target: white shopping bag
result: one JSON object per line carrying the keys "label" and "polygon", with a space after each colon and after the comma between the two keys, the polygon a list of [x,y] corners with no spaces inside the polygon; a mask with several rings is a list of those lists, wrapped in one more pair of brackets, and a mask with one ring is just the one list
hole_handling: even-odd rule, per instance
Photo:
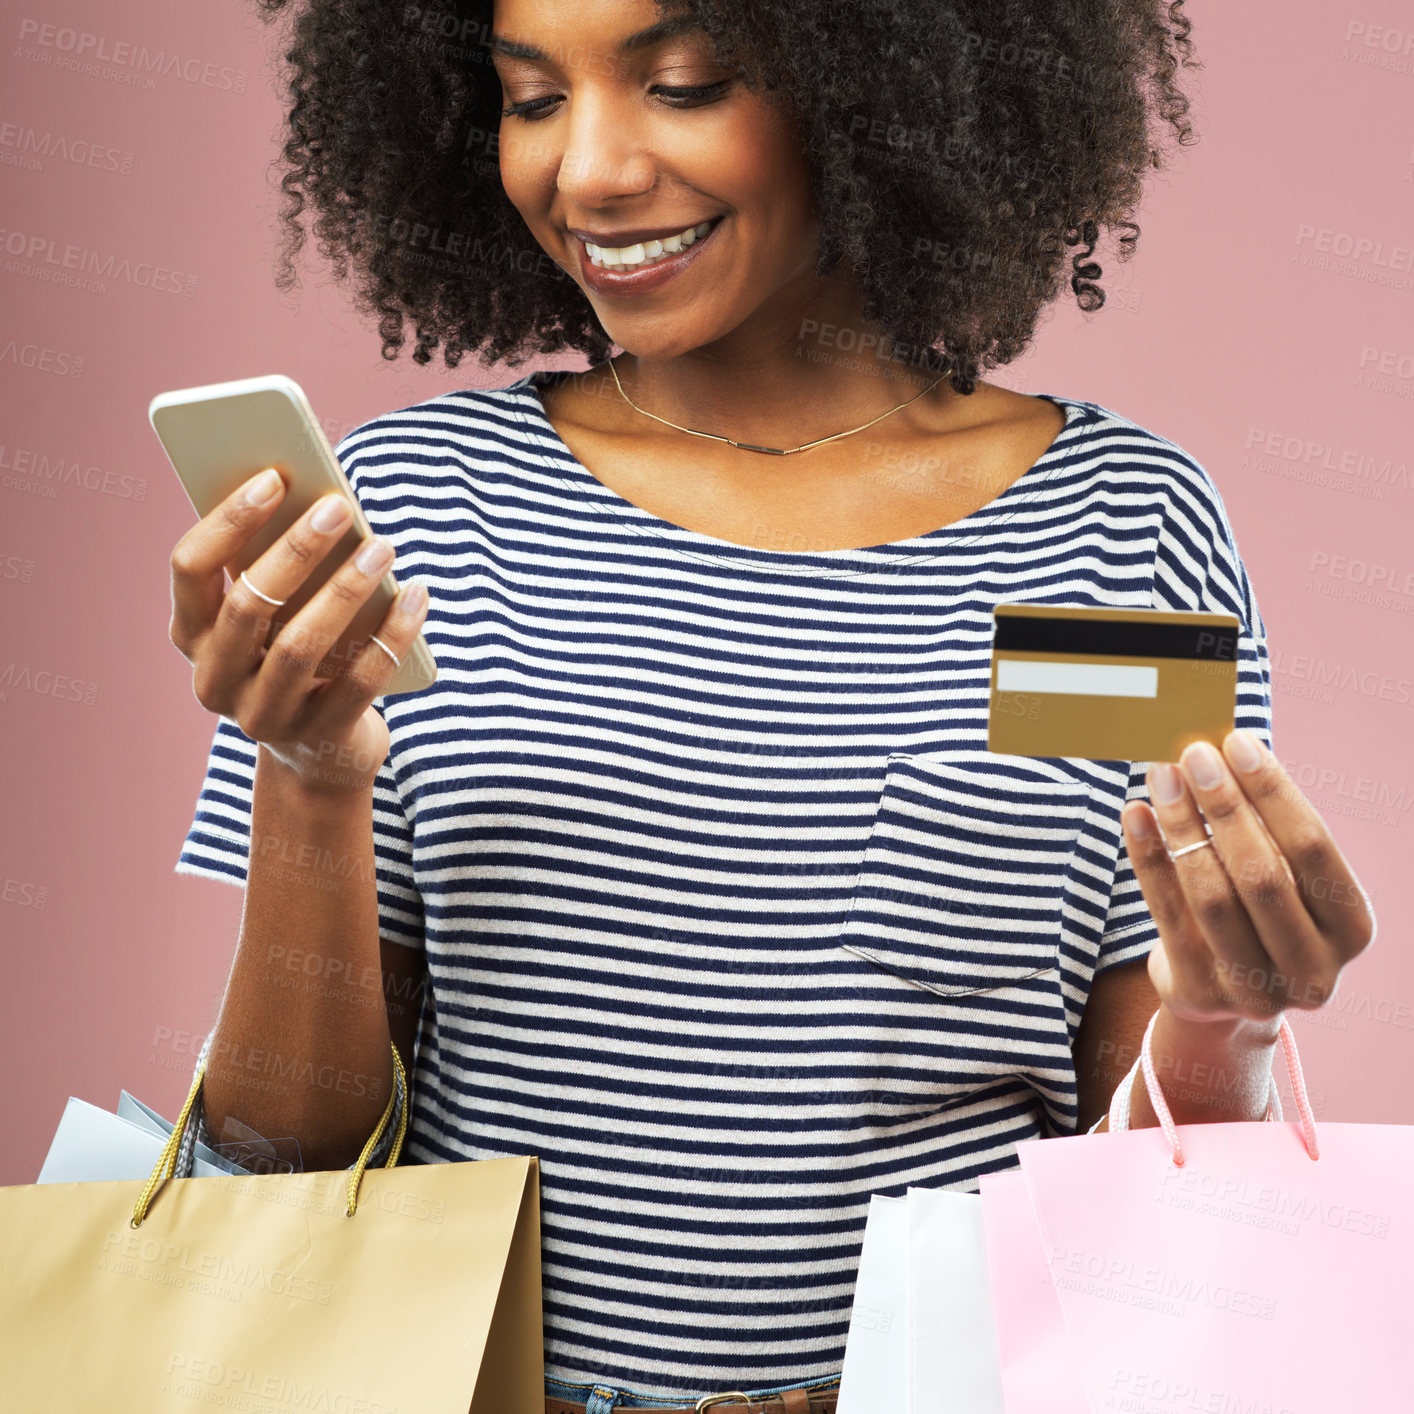
{"label": "white shopping bag", "polygon": [[[173,1129],[173,1123],[123,1089],[120,1094],[117,1112],[119,1117],[130,1121],[160,1137],[165,1144]],[[252,1172],[223,1153],[218,1153],[205,1144],[198,1141],[195,1145],[195,1155],[221,1171],[237,1174]]]}
{"label": "white shopping bag", "polygon": [[979,1195],[910,1187],[905,1199],[873,1194],[867,1219],[844,1360],[837,1414],[1005,1414]]}
{"label": "white shopping bag", "polygon": [[904,1276],[906,1241],[906,1200],[877,1194],[871,1196],[856,1283],[836,1414],[902,1414],[906,1407]]}
{"label": "white shopping bag", "polygon": [[[116,1115],[80,1099],[70,1097],[36,1182],[40,1183],[104,1181],[148,1178],[164,1148],[171,1126],[164,1121],[153,1122],[145,1117],[141,1122]],[[192,1177],[243,1172],[202,1146],[195,1156]]]}
{"label": "white shopping bag", "polygon": [[906,1204],[906,1254],[907,1405],[908,1414],[1005,1414],[980,1195],[922,1188],[908,1188]]}

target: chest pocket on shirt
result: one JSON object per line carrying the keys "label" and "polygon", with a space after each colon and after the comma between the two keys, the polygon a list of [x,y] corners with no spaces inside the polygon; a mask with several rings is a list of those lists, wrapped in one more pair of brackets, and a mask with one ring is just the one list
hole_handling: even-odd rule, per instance
{"label": "chest pocket on shirt", "polygon": [[1074,1072],[1060,982],[1063,904],[1072,876],[1091,788],[1058,762],[963,749],[929,756],[892,753],[848,917],[839,940],[841,948],[899,984],[898,998],[917,1001],[923,1019],[945,1045],[935,1073],[941,1093],[959,1095],[1014,1074],[1039,1091],[1056,1122],[1073,1102]]}

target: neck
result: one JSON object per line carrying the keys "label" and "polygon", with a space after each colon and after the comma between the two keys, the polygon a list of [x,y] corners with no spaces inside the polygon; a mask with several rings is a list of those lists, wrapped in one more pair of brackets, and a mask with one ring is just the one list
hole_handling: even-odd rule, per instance
{"label": "neck", "polygon": [[[910,415],[954,393],[917,350],[893,349],[889,334],[860,315],[861,296],[844,294],[830,301],[815,300],[788,311],[764,309],[721,339],[676,355],[622,354],[613,359],[618,376],[631,402],[660,418],[696,430],[764,446],[792,447],[835,434],[885,413],[938,384],[889,420],[900,430]],[[667,430],[625,405],[625,413],[647,429]],[[607,396],[619,397],[611,377],[606,376]]]}

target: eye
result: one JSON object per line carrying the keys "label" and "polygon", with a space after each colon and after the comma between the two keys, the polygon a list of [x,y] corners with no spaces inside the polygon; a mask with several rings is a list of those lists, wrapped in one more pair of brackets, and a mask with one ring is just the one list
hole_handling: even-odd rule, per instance
{"label": "eye", "polygon": [[[725,79],[711,84],[692,86],[679,86],[653,85],[649,91],[660,94],[667,100],[674,101],[674,106],[692,107],[708,101],[718,96],[730,85],[732,79]],[[679,104],[676,100],[687,100]]]}
{"label": "eye", "polygon": [[551,104],[557,101],[554,97],[542,97],[511,104],[502,109],[502,115],[520,117],[533,121],[543,110],[542,105]]}
{"label": "eye", "polygon": [[[701,106],[720,96],[733,80],[729,78],[711,84],[691,86],[652,85],[648,92],[660,95],[666,103],[675,108],[687,108]],[[560,97],[553,95],[530,99],[510,104],[501,110],[503,116],[519,117],[533,122],[547,114],[547,106],[558,102]]]}

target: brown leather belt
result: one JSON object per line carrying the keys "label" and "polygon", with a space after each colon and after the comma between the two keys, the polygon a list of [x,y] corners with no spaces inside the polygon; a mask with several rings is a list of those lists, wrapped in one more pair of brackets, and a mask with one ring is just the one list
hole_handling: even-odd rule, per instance
{"label": "brown leather belt", "polygon": [[[840,1386],[838,1380],[827,1385],[804,1389],[791,1389],[777,1394],[750,1399],[743,1392],[727,1392],[703,1397],[694,1404],[654,1406],[619,1406],[614,1414],[683,1414],[683,1410],[695,1410],[697,1414],[834,1414]],[[546,1414],[586,1414],[586,1404],[546,1394]]]}

